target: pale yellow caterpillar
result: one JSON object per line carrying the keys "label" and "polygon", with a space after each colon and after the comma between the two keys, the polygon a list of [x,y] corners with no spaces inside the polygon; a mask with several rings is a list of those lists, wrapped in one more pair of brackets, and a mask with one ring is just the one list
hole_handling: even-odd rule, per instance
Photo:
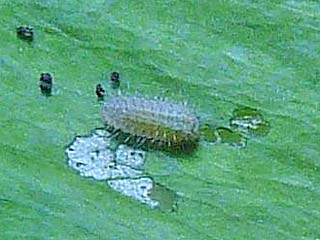
{"label": "pale yellow caterpillar", "polygon": [[103,107],[102,115],[106,125],[110,126],[116,131],[120,131],[138,139],[139,143],[143,144],[147,141],[154,143],[158,143],[158,146],[162,146],[176,150],[190,151],[192,149],[185,149],[188,148],[195,147],[199,139],[199,120],[195,113],[184,104],[156,99],[149,99],[141,97],[124,95],[116,95],[107,100]]}

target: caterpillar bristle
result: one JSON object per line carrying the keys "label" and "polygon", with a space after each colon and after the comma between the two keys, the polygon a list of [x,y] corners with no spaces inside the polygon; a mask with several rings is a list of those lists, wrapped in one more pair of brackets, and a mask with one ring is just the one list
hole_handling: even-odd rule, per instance
{"label": "caterpillar bristle", "polygon": [[131,137],[129,136],[125,138],[127,139],[124,140],[124,143],[128,143],[129,142]]}

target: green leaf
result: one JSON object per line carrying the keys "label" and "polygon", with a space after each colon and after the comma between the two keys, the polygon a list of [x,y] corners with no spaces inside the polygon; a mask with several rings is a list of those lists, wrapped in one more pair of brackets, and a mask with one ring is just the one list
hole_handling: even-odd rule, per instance
{"label": "green leaf", "polygon": [[[112,1],[10,1],[2,0],[0,10],[0,169],[0,239],[320,239],[320,141],[319,112],[320,92],[320,2],[311,0],[299,1]],[[118,91],[110,87],[109,76],[114,71],[120,72],[121,92],[151,97],[158,96],[178,101],[188,101],[198,113],[203,126],[214,126],[221,129],[229,128],[234,112],[241,108],[256,109],[267,123],[261,134],[246,133],[247,145],[243,149],[228,144],[233,137],[220,144],[208,144],[203,140],[194,154],[189,156],[171,156],[159,151],[152,151],[147,154],[146,170],[158,184],[157,198],[165,188],[179,195],[176,209],[172,212],[152,209],[107,187],[105,182],[81,177],[67,165],[65,149],[75,136],[89,134],[92,129],[104,127],[100,116],[101,106],[95,94],[96,84],[101,83],[106,89],[106,98]],[[39,89],[39,79],[42,72],[50,72],[54,78],[52,96],[42,95]],[[20,26],[33,26],[34,36],[32,41],[17,36],[16,29]],[[165,197],[170,203],[172,196],[168,190]]]}

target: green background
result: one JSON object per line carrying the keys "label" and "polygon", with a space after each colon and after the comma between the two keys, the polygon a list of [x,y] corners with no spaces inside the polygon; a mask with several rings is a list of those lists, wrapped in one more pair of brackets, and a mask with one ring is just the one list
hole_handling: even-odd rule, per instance
{"label": "green background", "polygon": [[[320,1],[242,1],[238,0],[228,1],[104,1],[100,0],[60,1],[0,1],[0,239],[316,239],[320,238],[320,126],[320,69]],[[123,92],[148,96],[164,96],[177,101],[188,101],[198,112],[203,122],[226,127],[234,109],[245,106],[258,109],[271,124],[271,129],[267,137],[250,139],[246,148],[240,149],[225,144],[217,145],[201,143],[194,156],[173,158],[159,152],[149,152],[146,168],[156,181],[181,195],[178,210],[173,213],[151,209],[108,188],[105,183],[83,178],[67,166],[64,150],[76,135],[87,134],[96,127],[101,127],[100,106],[95,95],[95,85],[100,82],[107,87],[109,74],[115,70],[120,72]],[[42,96],[38,87],[40,73],[48,71],[54,75],[53,97]],[[30,43],[17,38],[15,28],[21,25],[29,25],[35,28],[35,40]]]}

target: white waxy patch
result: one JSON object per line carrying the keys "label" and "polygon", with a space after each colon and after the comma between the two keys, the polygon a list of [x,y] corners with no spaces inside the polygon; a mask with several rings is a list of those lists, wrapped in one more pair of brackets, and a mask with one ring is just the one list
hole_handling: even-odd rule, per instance
{"label": "white waxy patch", "polygon": [[152,208],[158,206],[159,202],[151,199],[150,194],[154,186],[154,182],[150,177],[146,177],[143,172],[143,168],[146,155],[144,151],[133,149],[121,144],[117,149],[111,149],[111,142],[110,135],[107,131],[101,130],[97,130],[90,136],[76,137],[72,143],[67,147],[66,152],[68,159],[68,165],[80,173],[81,176],[94,178],[96,180],[105,180],[110,187],[126,196],[131,197],[142,203],[146,204]]}
{"label": "white waxy patch", "polygon": [[259,124],[260,124],[264,121],[260,118],[244,118],[242,119],[232,119],[230,123],[232,124],[230,125],[235,125],[239,127],[246,128],[244,129],[252,128],[250,129],[255,129],[259,128]]}
{"label": "white waxy patch", "polygon": [[112,170],[115,166],[115,155],[111,149],[108,149],[108,146],[110,146],[110,142],[106,140],[103,136],[94,134],[89,137],[76,137],[74,141],[66,150],[68,158],[68,164],[73,168],[79,172],[81,176],[92,177],[97,180],[104,180],[109,179],[112,173]]}
{"label": "white waxy patch", "polygon": [[144,178],[134,179],[110,180],[108,181],[108,185],[113,189],[116,191],[120,192],[125,195],[133,198],[139,201],[148,205],[153,208],[158,206],[159,202],[152,200],[150,197],[151,192],[153,188],[154,184],[152,179],[148,177],[142,177]]}
{"label": "white waxy patch", "polygon": [[120,164],[128,166],[131,166],[132,168],[139,169],[143,169],[144,162],[145,158],[145,152],[143,151],[138,150],[134,150],[130,148],[125,145],[120,145],[117,150],[116,153],[116,155],[117,163]]}

